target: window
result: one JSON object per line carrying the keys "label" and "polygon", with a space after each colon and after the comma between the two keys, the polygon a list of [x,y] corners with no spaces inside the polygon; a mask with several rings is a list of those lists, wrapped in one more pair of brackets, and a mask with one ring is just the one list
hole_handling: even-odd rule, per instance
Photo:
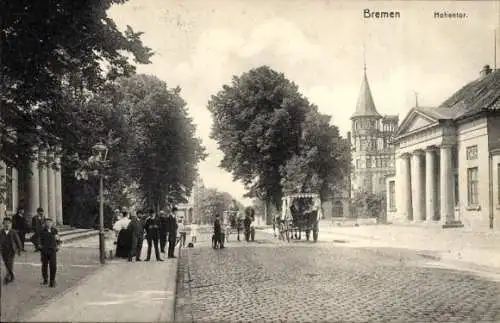
{"label": "window", "polygon": [[361,167],[360,162],[360,161],[358,158],[356,161],[356,168],[360,168]]}
{"label": "window", "polygon": [[377,149],[377,139],[372,139],[372,146],[371,148],[375,150]]}
{"label": "window", "polygon": [[466,159],[469,160],[476,160],[478,156],[478,154],[477,145],[473,145],[475,146],[470,146],[466,148]]}
{"label": "window", "polygon": [[366,162],[366,168],[371,168],[371,159],[367,159]]}
{"label": "window", "polygon": [[390,210],[394,210],[396,209],[395,196],[395,181],[389,181],[389,208]]}
{"label": "window", "polygon": [[467,171],[467,180],[468,200],[468,204],[469,206],[473,206],[478,205],[478,170],[477,166],[472,168],[468,168]]}
{"label": "window", "polygon": [[379,168],[381,167],[381,160],[382,159],[378,158],[376,160],[376,167]]}

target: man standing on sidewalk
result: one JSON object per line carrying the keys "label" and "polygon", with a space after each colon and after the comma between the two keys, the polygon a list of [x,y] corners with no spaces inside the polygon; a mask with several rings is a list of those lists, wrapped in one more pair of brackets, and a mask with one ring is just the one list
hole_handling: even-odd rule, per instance
{"label": "man standing on sidewalk", "polygon": [[165,248],[167,243],[168,227],[168,222],[165,211],[160,211],[159,216],[159,233],[160,249],[162,253],[165,253]]}
{"label": "man standing on sidewalk", "polygon": [[40,235],[43,228],[44,227],[43,222],[44,210],[40,206],[37,210],[37,214],[32,218],[32,224],[31,228],[33,232],[33,234],[30,239],[34,246],[36,252],[40,250]]}
{"label": "man standing on sidewalk", "polygon": [[130,214],[130,219],[131,219],[127,229],[129,230],[130,240],[130,246],[128,256],[128,261],[132,263],[132,259],[137,256],[137,251],[138,237],[140,233],[140,225],[139,220],[138,220],[136,215],[132,211]]}
{"label": "man standing on sidewalk", "polygon": [[[56,275],[57,265],[57,256],[58,246],[60,242],[57,229],[52,227],[53,223],[51,218],[45,218],[45,227],[42,231],[40,235],[40,247],[41,253],[42,271],[43,285],[47,285],[49,276],[50,278],[50,287],[55,287],[56,283],[55,279]],[[49,270],[50,275],[47,274]]]}
{"label": "man standing on sidewalk", "polygon": [[5,266],[7,270],[7,273],[4,279],[4,283],[7,284],[14,281],[14,277],[13,266],[16,252],[20,256],[21,248],[21,243],[18,235],[16,231],[12,227],[12,219],[9,217],[5,217],[3,221],[3,229],[0,233],[0,245],[1,253]]}
{"label": "man standing on sidewalk", "polygon": [[177,228],[178,228],[176,219],[174,216],[175,212],[177,212],[177,208],[173,207],[166,220],[168,233],[168,258],[176,258],[174,254],[176,242],[177,242]]}
{"label": "man standing on sidewalk", "polygon": [[28,228],[26,219],[24,217],[24,210],[20,207],[12,219],[13,221],[13,229],[16,230],[19,236],[21,244],[22,250],[23,251],[25,251],[25,236]]}
{"label": "man standing on sidewalk", "polygon": [[149,209],[149,217],[146,221],[145,225],[145,229],[147,234],[147,245],[148,243],[147,257],[146,261],[150,261],[152,248],[154,244],[155,253],[157,261],[164,261],[160,257],[160,252],[158,246],[160,231],[160,223],[153,209]]}
{"label": "man standing on sidewalk", "polygon": [[138,223],[138,231],[137,240],[136,257],[136,261],[142,261],[140,257],[141,257],[142,250],[144,237],[144,231],[145,222],[144,213],[141,209],[137,211]]}

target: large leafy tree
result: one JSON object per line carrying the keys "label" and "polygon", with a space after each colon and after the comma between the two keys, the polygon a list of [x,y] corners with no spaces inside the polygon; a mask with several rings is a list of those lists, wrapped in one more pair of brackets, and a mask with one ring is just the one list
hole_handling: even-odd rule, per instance
{"label": "large leafy tree", "polygon": [[298,186],[304,191],[319,193],[322,199],[325,200],[330,198],[344,188],[344,182],[350,174],[351,160],[349,145],[346,139],[342,138],[339,134],[338,128],[330,124],[331,117],[320,113],[316,106],[311,106],[307,114],[302,129],[302,134],[300,142],[300,148],[297,153],[290,158],[281,169],[283,190],[287,193],[297,192]]}
{"label": "large leafy tree", "polygon": [[40,139],[51,144],[56,143],[58,139],[75,131],[75,117],[68,107],[65,98],[66,90],[69,85],[92,92],[102,89],[105,81],[119,76],[132,74],[135,69],[133,64],[127,57],[132,56],[136,63],[149,63],[149,59],[152,54],[149,48],[144,47],[140,39],[141,33],[136,33],[129,26],[124,33],[120,32],[112,19],[107,16],[107,11],[112,5],[126,2],[126,0],[96,0],[74,1],[66,0],[36,1],[20,0],[18,1],[2,1],[0,5],[1,18],[0,23],[0,105],[1,109],[0,122],[0,158],[9,164],[21,167],[29,151],[25,148],[37,143]]}
{"label": "large leafy tree", "polygon": [[239,210],[243,210],[243,205],[232,197],[230,193],[220,191],[214,188],[205,188],[202,192],[199,209],[202,221],[206,223],[210,223],[212,221],[215,214],[223,215],[223,212],[228,210],[232,207],[234,203]]}
{"label": "large leafy tree", "polygon": [[261,66],[233,79],[230,85],[224,85],[220,92],[210,98],[208,107],[213,117],[213,124],[211,137],[217,141],[219,149],[224,153],[220,166],[230,172],[235,180],[241,180],[246,186],[249,191],[248,196],[261,198],[268,203],[272,203],[279,209],[282,195],[280,168],[299,150],[301,129],[309,104],[307,100],[299,93],[297,86],[286,78],[284,74],[275,71],[266,66]]}
{"label": "large leafy tree", "polygon": [[130,121],[130,128],[133,132],[135,144],[130,152],[130,175],[137,183],[147,204],[161,209],[168,204],[173,205],[186,202],[197,176],[197,165],[206,155],[200,139],[196,137],[196,128],[191,117],[187,113],[185,101],[180,97],[180,88],[169,89],[164,82],[153,76],[137,75],[127,79],[120,80],[119,89],[122,93],[121,98],[124,104],[119,104]]}

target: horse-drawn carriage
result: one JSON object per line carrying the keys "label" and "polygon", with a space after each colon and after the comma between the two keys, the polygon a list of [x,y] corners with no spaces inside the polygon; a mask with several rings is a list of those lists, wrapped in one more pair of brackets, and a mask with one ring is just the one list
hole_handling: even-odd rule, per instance
{"label": "horse-drawn carriage", "polygon": [[316,242],[318,238],[319,226],[318,228],[319,222],[322,216],[321,205],[321,200],[318,194],[312,193],[298,193],[285,196],[282,201],[282,212],[279,225],[280,234],[280,238],[288,240],[295,238],[301,240],[301,233],[305,231],[306,239],[309,240],[311,231],[313,235],[313,241]]}

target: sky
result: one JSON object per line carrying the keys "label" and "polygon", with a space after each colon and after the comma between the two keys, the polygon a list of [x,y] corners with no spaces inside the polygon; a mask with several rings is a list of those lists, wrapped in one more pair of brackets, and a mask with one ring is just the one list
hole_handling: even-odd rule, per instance
{"label": "sky", "polygon": [[[135,30],[144,32],[143,42],[155,52],[151,65],[139,65],[137,72],[154,75],[166,82],[169,87],[180,86],[190,114],[193,118],[209,157],[198,166],[205,186],[228,192],[245,204],[250,202],[243,198],[245,191],[241,183],[233,182],[230,174],[218,167],[223,155],[217,148],[216,142],[210,139],[211,116],[206,107],[211,95],[217,94],[224,84],[229,84],[233,75],[240,75],[250,69],[266,65],[282,73],[298,85],[301,92],[325,114],[332,116],[332,124],[337,125],[344,136],[351,126],[350,117],[354,112],[363,74],[364,61],[376,109],[382,114],[399,115],[401,121],[415,104],[416,92],[420,106],[437,106],[462,86],[478,77],[482,67],[487,64],[494,66],[494,31],[500,24],[500,1],[431,1],[361,1],[291,0],[130,0],[127,4],[111,7],[109,15],[123,31],[128,24]],[[399,11],[400,19],[367,19],[362,16],[365,9],[372,11]],[[434,18],[434,12],[464,13],[466,18]]]}

